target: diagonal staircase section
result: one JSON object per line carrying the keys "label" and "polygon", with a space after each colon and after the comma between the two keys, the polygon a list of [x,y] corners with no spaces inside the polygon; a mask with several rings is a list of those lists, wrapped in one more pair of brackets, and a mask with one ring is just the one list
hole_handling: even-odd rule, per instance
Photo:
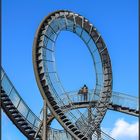
{"label": "diagonal staircase section", "polygon": [[[34,140],[34,136],[36,132],[36,130],[34,130],[32,124],[29,123],[17,109],[11,101],[8,96],[2,88],[1,91],[1,99],[2,107],[4,111],[7,115],[7,116],[11,116],[9,117],[15,125],[28,139],[33,140]],[[41,137],[39,134],[36,139],[40,140],[41,138]]]}
{"label": "diagonal staircase section", "polygon": [[[21,132],[30,140],[34,140],[34,136],[36,132],[38,129],[38,127],[41,122],[41,121],[29,108],[25,103],[16,90],[7,76],[3,69],[1,69],[1,105],[3,110],[7,115],[10,119]],[[41,140],[41,134],[39,133],[36,138],[37,140]]]}

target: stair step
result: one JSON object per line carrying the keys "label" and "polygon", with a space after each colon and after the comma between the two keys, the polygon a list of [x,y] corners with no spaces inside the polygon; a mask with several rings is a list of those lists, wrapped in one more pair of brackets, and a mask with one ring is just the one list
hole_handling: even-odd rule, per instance
{"label": "stair step", "polygon": [[54,101],[54,98],[52,96],[48,97],[47,95],[48,100],[50,101]]}
{"label": "stair step", "polygon": [[81,140],[84,136],[83,134],[79,134],[78,136]]}
{"label": "stair step", "polygon": [[50,104],[53,106],[57,104],[54,100],[49,102],[51,103]]}
{"label": "stair step", "polygon": [[84,137],[80,140],[89,140],[85,137]]}
{"label": "stair step", "polygon": [[75,127],[74,127],[70,130],[74,132],[78,129]]}
{"label": "stair step", "polygon": [[52,96],[50,92],[48,91],[45,93],[49,96]]}
{"label": "stair step", "polygon": [[21,118],[22,116],[18,114],[13,114],[14,118],[16,119],[17,118]]}
{"label": "stair step", "polygon": [[11,110],[15,110],[17,108],[14,106],[10,106],[9,108],[9,112]]}
{"label": "stair step", "polygon": [[138,113],[139,115],[139,111],[135,111],[137,115]]}
{"label": "stair step", "polygon": [[1,96],[6,95],[4,90],[2,88],[1,91]]}
{"label": "stair step", "polygon": [[29,126],[27,126],[24,128],[25,130],[26,131],[33,129]]}
{"label": "stair step", "polygon": [[4,101],[10,101],[9,97],[7,96],[5,97],[1,96],[1,99]]}
{"label": "stair step", "polygon": [[129,108],[127,107],[121,107],[121,109],[125,110],[129,110]]}
{"label": "stair step", "polygon": [[11,106],[14,105],[10,102],[6,102],[8,103],[4,103],[7,108],[7,106]]}
{"label": "stair step", "polygon": [[66,118],[62,119],[63,122],[67,122],[70,121]]}
{"label": "stair step", "polygon": [[64,114],[61,110],[61,112],[56,114],[60,115],[58,116],[64,116]]}
{"label": "stair step", "polygon": [[52,107],[54,108],[54,110],[60,109],[58,108],[60,107],[56,105]]}
{"label": "stair step", "polygon": [[45,94],[49,89],[49,87],[47,85],[43,87],[44,91],[45,91]]}
{"label": "stair step", "polygon": [[74,127],[76,127],[72,124],[67,127],[71,129]]}
{"label": "stair step", "polygon": [[24,122],[20,124],[23,128],[24,127],[28,125],[28,123],[26,122]]}
{"label": "stair step", "polygon": [[134,109],[129,109],[129,112],[134,112],[136,110]]}
{"label": "stair step", "polygon": [[58,109],[54,111],[58,114],[62,113],[63,112],[59,109]]}
{"label": "stair step", "polygon": [[36,132],[33,130],[31,130],[27,133],[29,133],[29,135],[34,135]]}
{"label": "stair step", "polygon": [[14,111],[10,111],[13,116],[13,114],[17,114],[20,113],[16,110],[12,110]]}
{"label": "stair step", "polygon": [[73,123],[70,122],[67,122],[65,123],[67,126]]}
{"label": "stair step", "polygon": [[44,78],[43,80],[41,80],[42,87],[45,86],[46,86],[46,82]]}
{"label": "stair step", "polygon": [[19,123],[24,122],[26,121],[22,118],[19,118],[17,121]]}
{"label": "stair step", "polygon": [[59,118],[64,119],[67,117],[64,115]]}
{"label": "stair step", "polygon": [[76,132],[73,132],[77,135],[81,133],[78,129]]}

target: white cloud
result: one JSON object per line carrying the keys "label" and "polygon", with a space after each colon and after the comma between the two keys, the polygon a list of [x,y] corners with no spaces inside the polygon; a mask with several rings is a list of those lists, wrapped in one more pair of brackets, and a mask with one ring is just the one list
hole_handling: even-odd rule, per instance
{"label": "white cloud", "polygon": [[130,123],[126,121],[123,119],[118,119],[115,123],[114,127],[110,132],[108,128],[103,128],[102,130],[111,136],[111,137],[116,139],[117,140],[138,140],[139,131],[138,128],[139,130],[139,125],[138,121],[133,123]]}

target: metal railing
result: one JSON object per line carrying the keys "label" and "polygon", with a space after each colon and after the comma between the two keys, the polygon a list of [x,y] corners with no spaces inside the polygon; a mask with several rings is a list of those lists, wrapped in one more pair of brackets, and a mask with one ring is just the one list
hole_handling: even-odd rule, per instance
{"label": "metal railing", "polygon": [[48,138],[46,139],[51,140],[74,140],[68,132],[64,130],[60,130],[52,128],[48,128],[48,135],[47,133]]}
{"label": "metal railing", "polygon": [[126,94],[118,92],[113,92],[111,99],[111,102],[114,104],[121,105],[119,106],[127,107],[131,109],[139,110],[139,101],[138,97],[133,96]]}
{"label": "metal railing", "polygon": [[[112,91],[112,96],[110,100],[110,103],[118,105],[125,107],[131,108],[132,109],[139,110],[139,101],[138,97],[133,96],[118,92]],[[87,94],[87,100],[84,100],[84,95],[82,94],[78,94],[78,91],[76,91],[68,92],[69,97],[73,103],[78,102],[97,101],[99,97],[99,95],[96,91],[95,93],[94,90],[89,90],[89,92]],[[63,94],[62,96],[61,94],[61,99],[66,103],[64,104],[68,104],[67,99],[67,97]]]}

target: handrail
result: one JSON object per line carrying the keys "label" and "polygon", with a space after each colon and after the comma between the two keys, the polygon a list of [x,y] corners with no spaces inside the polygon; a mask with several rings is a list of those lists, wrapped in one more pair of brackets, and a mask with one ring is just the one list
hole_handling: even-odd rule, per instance
{"label": "handrail", "polygon": [[[139,101],[138,97],[132,96],[133,95],[128,95],[123,93],[112,91],[112,96],[110,100],[110,103],[119,105],[125,107],[129,107],[129,108],[138,110],[139,108],[139,104],[138,99]],[[94,90],[89,90],[88,94],[87,95],[87,100],[84,100],[83,96],[82,94],[78,94],[78,90],[76,91],[74,91],[68,92],[69,98],[74,102],[81,102],[94,101],[98,100],[99,96],[98,93],[94,92]],[[66,95],[62,95],[61,97],[64,102],[65,100],[65,104],[67,104],[67,97],[64,96]]]}

